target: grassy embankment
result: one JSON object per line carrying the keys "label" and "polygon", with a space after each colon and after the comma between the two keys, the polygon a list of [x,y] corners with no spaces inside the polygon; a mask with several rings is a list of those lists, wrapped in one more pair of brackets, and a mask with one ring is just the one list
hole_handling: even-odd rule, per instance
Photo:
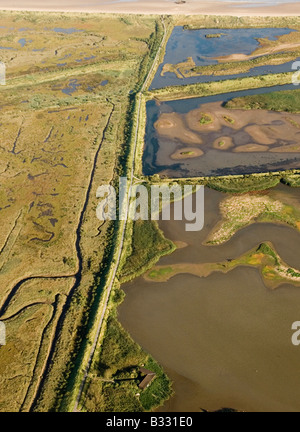
{"label": "grassy embankment", "polygon": [[283,284],[289,283],[298,286],[300,285],[300,271],[288,266],[279,256],[271,243],[263,243],[250,251],[235,259],[217,263],[207,263],[193,264],[189,263],[175,264],[171,266],[157,266],[146,273],[145,278],[150,281],[157,282],[166,282],[176,275],[183,274],[191,274],[200,277],[207,277],[215,272],[221,272],[225,274],[240,266],[254,267],[260,269],[262,275],[266,284],[269,288],[274,289]]}
{"label": "grassy embankment", "polygon": [[161,101],[175,100],[209,96],[224,93],[228,93],[246,90],[282,85],[291,84],[292,77],[293,73],[274,74],[254,77],[247,77],[207,83],[201,83],[179,86],[172,86],[159,89],[154,89],[146,93],[147,100],[154,99]]}
{"label": "grassy embankment", "polygon": [[[109,300],[95,353],[80,405],[81,409],[91,411],[99,410],[110,411],[139,411],[150,410],[162,404],[172,393],[170,381],[163,371],[153,358],[144,352],[130,337],[122,328],[118,322],[116,309],[122,299],[124,294],[117,279],[122,279],[122,270],[118,270],[118,277],[114,283],[113,290]],[[143,247],[143,253],[139,253],[139,261],[133,257],[133,261],[127,270],[128,277],[131,271],[135,271],[134,265],[147,265],[147,261],[156,262],[159,258],[159,254],[167,253],[173,246],[170,242],[165,240],[156,225],[139,223],[133,225],[131,221],[126,223],[126,233],[123,251],[130,244],[129,237],[130,233],[134,232],[134,239],[138,242],[142,236],[144,244],[140,244],[132,247]],[[121,156],[118,171],[120,175],[130,177],[131,166],[134,162],[135,155],[133,153],[138,112],[138,106],[139,92],[130,96],[131,107],[128,112],[126,133],[127,137],[127,143]],[[148,67],[144,68],[142,83],[154,59],[162,38],[162,24],[157,20],[156,29],[156,37],[152,46],[149,50]],[[158,375],[148,388],[142,391],[137,387],[141,380],[139,369],[143,364]],[[120,244],[122,229],[118,229],[119,236],[115,244]],[[118,251],[116,247],[112,263],[115,264]],[[141,83],[135,88],[138,92],[141,87]],[[125,259],[123,254],[123,264]],[[123,267],[121,263],[119,269]]]}

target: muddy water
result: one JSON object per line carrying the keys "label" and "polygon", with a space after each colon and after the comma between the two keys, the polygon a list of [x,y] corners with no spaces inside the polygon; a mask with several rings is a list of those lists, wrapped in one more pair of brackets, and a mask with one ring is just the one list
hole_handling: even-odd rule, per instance
{"label": "muddy water", "polygon": [[[160,135],[154,126],[161,115],[174,113],[179,114],[189,113],[196,109],[202,109],[205,113],[205,105],[217,102],[226,102],[236,97],[288,90],[293,90],[297,87],[290,85],[280,86],[242,91],[206,97],[156,103],[156,101],[147,101],[147,118],[144,151],[143,156],[143,171],[144,175],[163,174],[174,178],[184,177],[215,176],[237,174],[248,174],[260,172],[265,172],[298,168],[300,161],[300,154],[287,151],[280,153],[254,151],[246,153],[235,153],[230,150],[217,150],[213,148],[213,142],[220,136],[213,131],[209,136],[198,134],[203,140],[207,139],[207,150],[203,156],[175,161],[171,156],[177,151],[182,150],[184,145],[177,137],[171,138]],[[250,136],[237,130],[236,141],[242,144],[246,139],[247,143],[253,142]],[[228,136],[232,136],[232,130],[227,127],[221,132]]]}
{"label": "muddy water", "polygon": [[[299,371],[300,349],[291,344],[291,324],[300,318],[300,289],[287,285],[273,292],[265,287],[258,271],[251,268],[238,268],[226,275],[216,273],[205,279],[189,275],[178,275],[166,283],[147,282],[140,278],[123,286],[126,292],[126,299],[119,309],[119,320],[135,339],[162,364],[174,383],[175,396],[166,403],[162,411],[184,411],[215,410],[226,407],[250,411],[300,411],[300,376]],[[290,228],[267,224],[256,224],[238,232],[227,244],[219,247],[207,247],[200,245],[218,219],[218,204],[223,194],[206,189],[205,228],[201,233],[185,233],[183,222],[175,221],[161,223],[161,227],[169,238],[186,242],[188,246],[161,260],[160,264],[185,262],[206,262],[236,257],[264,240],[272,241],[285,261],[294,266],[300,266],[299,249],[300,235]],[[284,193],[299,201],[300,191],[280,187],[277,193]]]}

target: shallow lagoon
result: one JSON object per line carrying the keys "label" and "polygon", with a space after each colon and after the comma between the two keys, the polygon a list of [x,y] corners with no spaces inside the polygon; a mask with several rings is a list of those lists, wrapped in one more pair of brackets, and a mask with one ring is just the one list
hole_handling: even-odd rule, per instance
{"label": "shallow lagoon", "polygon": [[164,113],[171,113],[173,112],[183,114],[200,107],[205,104],[221,101],[225,102],[233,98],[243,96],[277,91],[290,90],[294,90],[296,87],[292,85],[285,85],[230,93],[206,97],[172,101],[162,102],[158,104],[154,101],[147,102],[147,117],[144,152],[143,157],[143,171],[144,175],[163,174],[176,178],[236,174],[249,174],[259,172],[264,172],[295,168],[299,166],[300,162],[300,153],[262,153],[258,152],[244,153],[233,153],[230,151],[218,151],[213,148],[204,155],[200,157],[192,159],[177,161],[175,163],[171,156],[176,150],[178,146],[177,140],[172,140],[160,136],[154,126],[160,115]]}
{"label": "shallow lagoon", "polygon": [[[267,38],[270,40],[275,40],[280,36],[291,33],[293,30],[286,28],[243,29],[216,29],[184,30],[184,27],[176,26],[166,46],[166,53],[163,62],[159,67],[155,76],[151,84],[150,89],[160,88],[173,85],[177,85],[190,84],[200,82],[208,82],[247,76],[256,76],[264,74],[290,72],[293,61],[280,65],[269,65],[252,68],[249,72],[235,75],[209,76],[205,75],[201,76],[182,79],[177,78],[175,74],[168,72],[162,77],[161,74],[164,64],[176,64],[185,61],[188,57],[192,57],[197,66],[203,66],[217,64],[216,57],[234,54],[240,54],[251,55],[259,46],[259,42],[256,38]],[[220,34],[224,35],[219,38],[205,38],[209,34]]]}

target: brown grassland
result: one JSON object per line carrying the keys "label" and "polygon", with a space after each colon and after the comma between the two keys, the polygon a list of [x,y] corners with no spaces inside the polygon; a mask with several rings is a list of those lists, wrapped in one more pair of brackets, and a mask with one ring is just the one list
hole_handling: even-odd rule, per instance
{"label": "brown grassland", "polygon": [[101,288],[102,277],[109,260],[104,258],[113,241],[110,223],[101,224],[96,218],[96,188],[111,181],[118,170],[118,157],[123,154],[126,140],[126,113],[130,111],[130,91],[135,91],[148,66],[151,43],[156,31],[157,18],[150,16],[135,16],[127,17],[80,14],[8,12],[0,12],[0,58],[7,66],[6,86],[1,87],[0,166],[1,185],[0,198],[1,231],[0,236],[0,277],[1,319],[7,325],[7,345],[0,347],[0,411],[59,410],[61,394],[66,394],[66,388],[83,335],[92,303]]}

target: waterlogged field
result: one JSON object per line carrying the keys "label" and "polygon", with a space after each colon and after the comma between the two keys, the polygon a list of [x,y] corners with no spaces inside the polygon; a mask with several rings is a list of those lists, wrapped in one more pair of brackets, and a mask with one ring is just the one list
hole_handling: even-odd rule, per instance
{"label": "waterlogged field", "polygon": [[[0,217],[1,223],[0,246],[0,319],[5,323],[7,331],[7,344],[0,347],[0,411],[18,411],[59,409],[79,347],[86,336],[88,315],[92,320],[91,307],[95,298],[99,302],[105,269],[109,262],[108,256],[113,240],[109,223],[100,224],[96,217],[96,190],[99,185],[111,182],[118,168],[118,156],[122,154],[127,137],[125,130],[127,112],[130,111],[129,94],[138,88],[147,68],[156,31],[160,24],[152,17],[130,17],[75,14],[11,13],[0,13],[0,60],[6,64],[6,86],[1,86],[0,127]],[[69,401],[64,397],[65,410]]]}

